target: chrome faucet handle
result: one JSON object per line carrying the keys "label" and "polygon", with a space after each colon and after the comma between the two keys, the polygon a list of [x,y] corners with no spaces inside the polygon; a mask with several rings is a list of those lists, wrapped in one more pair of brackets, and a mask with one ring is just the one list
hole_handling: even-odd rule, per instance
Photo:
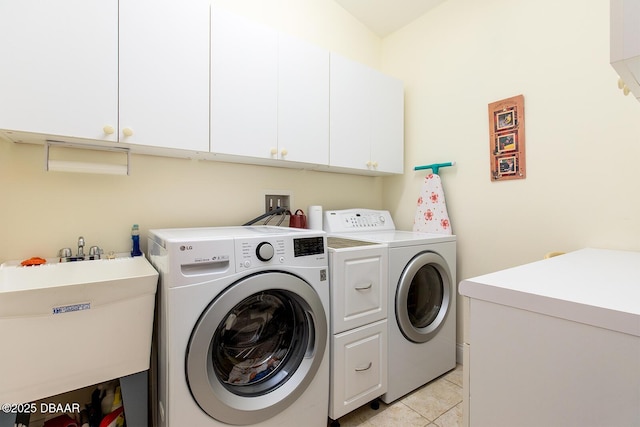
{"label": "chrome faucet handle", "polygon": [[84,252],[83,249],[85,245],[85,241],[83,237],[81,235],[78,239],[78,251],[77,256],[84,256]]}
{"label": "chrome faucet handle", "polygon": [[67,258],[72,256],[72,252],[71,248],[63,248],[59,250],[59,257],[62,258]]}
{"label": "chrome faucet handle", "polygon": [[99,259],[101,255],[103,252],[103,250],[97,246],[91,246],[89,250],[89,255],[92,256],[96,257]]}

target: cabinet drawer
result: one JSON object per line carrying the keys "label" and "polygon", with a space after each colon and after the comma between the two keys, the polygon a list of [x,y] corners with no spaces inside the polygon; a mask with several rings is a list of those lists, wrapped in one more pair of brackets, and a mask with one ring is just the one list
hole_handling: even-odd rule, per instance
{"label": "cabinet drawer", "polygon": [[388,282],[388,253],[385,247],[369,248],[334,253],[330,260],[331,268],[331,280],[332,328],[333,334],[338,333],[387,318]]}
{"label": "cabinet drawer", "polygon": [[336,335],[332,339],[332,358],[330,406],[329,415],[332,419],[336,419],[380,396],[387,391],[387,319],[357,329]]}

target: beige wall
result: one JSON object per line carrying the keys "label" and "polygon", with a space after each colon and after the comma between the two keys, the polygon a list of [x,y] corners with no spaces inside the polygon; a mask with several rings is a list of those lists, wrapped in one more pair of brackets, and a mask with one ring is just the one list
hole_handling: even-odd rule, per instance
{"label": "beige wall", "polygon": [[[331,210],[359,206],[382,209],[382,178],[349,175],[138,155],[132,155],[132,173],[130,177],[44,172],[42,146],[15,144],[0,140],[0,181],[2,193],[0,216],[0,262],[25,259],[32,256],[53,257],[61,247],[75,247],[78,236],[83,235],[88,246],[99,245],[106,251],[130,251],[130,228],[133,223],[139,223],[143,237],[150,228],[182,226],[208,226],[239,225],[263,213],[264,193],[275,189],[292,193],[293,207],[307,209],[308,205],[320,204]],[[319,0],[294,1],[276,0],[267,2],[260,0],[223,0],[213,2],[289,33],[372,66],[379,66],[381,41],[333,1]],[[144,237],[141,244],[146,248]]]}
{"label": "beige wall", "polygon": [[333,51],[375,68],[380,68],[380,54],[381,42],[379,38],[332,0],[212,0],[213,7],[218,6],[245,16],[255,21],[260,22],[284,32],[304,39],[328,50]]}
{"label": "beige wall", "polygon": [[[624,97],[617,88],[617,75],[609,64],[609,0],[552,0],[530,1],[496,0],[448,0],[427,15],[383,41],[383,63],[386,70],[404,80],[406,89],[405,175],[384,180],[384,206],[391,210],[397,225],[406,228],[412,227],[415,203],[425,172],[412,172],[413,166],[454,160],[458,165],[441,171],[454,233],[458,236],[458,280],[540,259],[549,251],[569,251],[588,246],[619,249],[640,250],[640,104],[632,96]],[[520,94],[525,98],[527,176],[523,181],[491,182],[489,178],[488,103]]]}
{"label": "beige wall", "polygon": [[[424,173],[411,171],[414,165],[455,160],[458,166],[441,170],[454,231],[458,236],[458,280],[538,259],[551,250],[567,251],[587,246],[640,250],[640,205],[638,169],[640,158],[640,103],[622,95],[616,86],[617,76],[608,63],[608,0],[577,1],[450,0],[382,42],[331,0],[217,0],[218,4],[404,79],[406,95],[405,136],[405,176],[378,178],[134,155],[132,177],[114,177],[43,172],[42,147],[0,142],[0,180],[2,191],[0,231],[0,261],[52,255],[62,246],[73,246],[78,235],[84,235],[88,245],[99,244],[107,250],[126,251],[130,245],[129,230],[132,223],[139,223],[143,232],[152,227],[240,224],[260,213],[262,195],[269,190],[291,191],[295,208],[317,203],[334,210],[353,206],[390,209],[399,228],[411,229],[415,204]],[[487,103],[520,94],[525,97],[528,178],[509,182],[489,182]]]}

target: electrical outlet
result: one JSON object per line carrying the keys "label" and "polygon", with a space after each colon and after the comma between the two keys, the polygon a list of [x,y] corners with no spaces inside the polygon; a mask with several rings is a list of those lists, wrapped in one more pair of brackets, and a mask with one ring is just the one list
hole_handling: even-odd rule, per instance
{"label": "electrical outlet", "polygon": [[290,210],[290,195],[276,195],[266,194],[265,197],[265,213],[269,212],[280,207]]}

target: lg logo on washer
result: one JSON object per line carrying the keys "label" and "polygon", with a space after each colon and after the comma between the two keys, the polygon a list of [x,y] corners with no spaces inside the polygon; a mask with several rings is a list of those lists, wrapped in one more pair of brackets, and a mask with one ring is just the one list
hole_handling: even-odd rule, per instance
{"label": "lg logo on washer", "polygon": [[182,245],[180,247],[180,251],[192,250],[193,248],[193,246],[189,245],[188,246]]}

